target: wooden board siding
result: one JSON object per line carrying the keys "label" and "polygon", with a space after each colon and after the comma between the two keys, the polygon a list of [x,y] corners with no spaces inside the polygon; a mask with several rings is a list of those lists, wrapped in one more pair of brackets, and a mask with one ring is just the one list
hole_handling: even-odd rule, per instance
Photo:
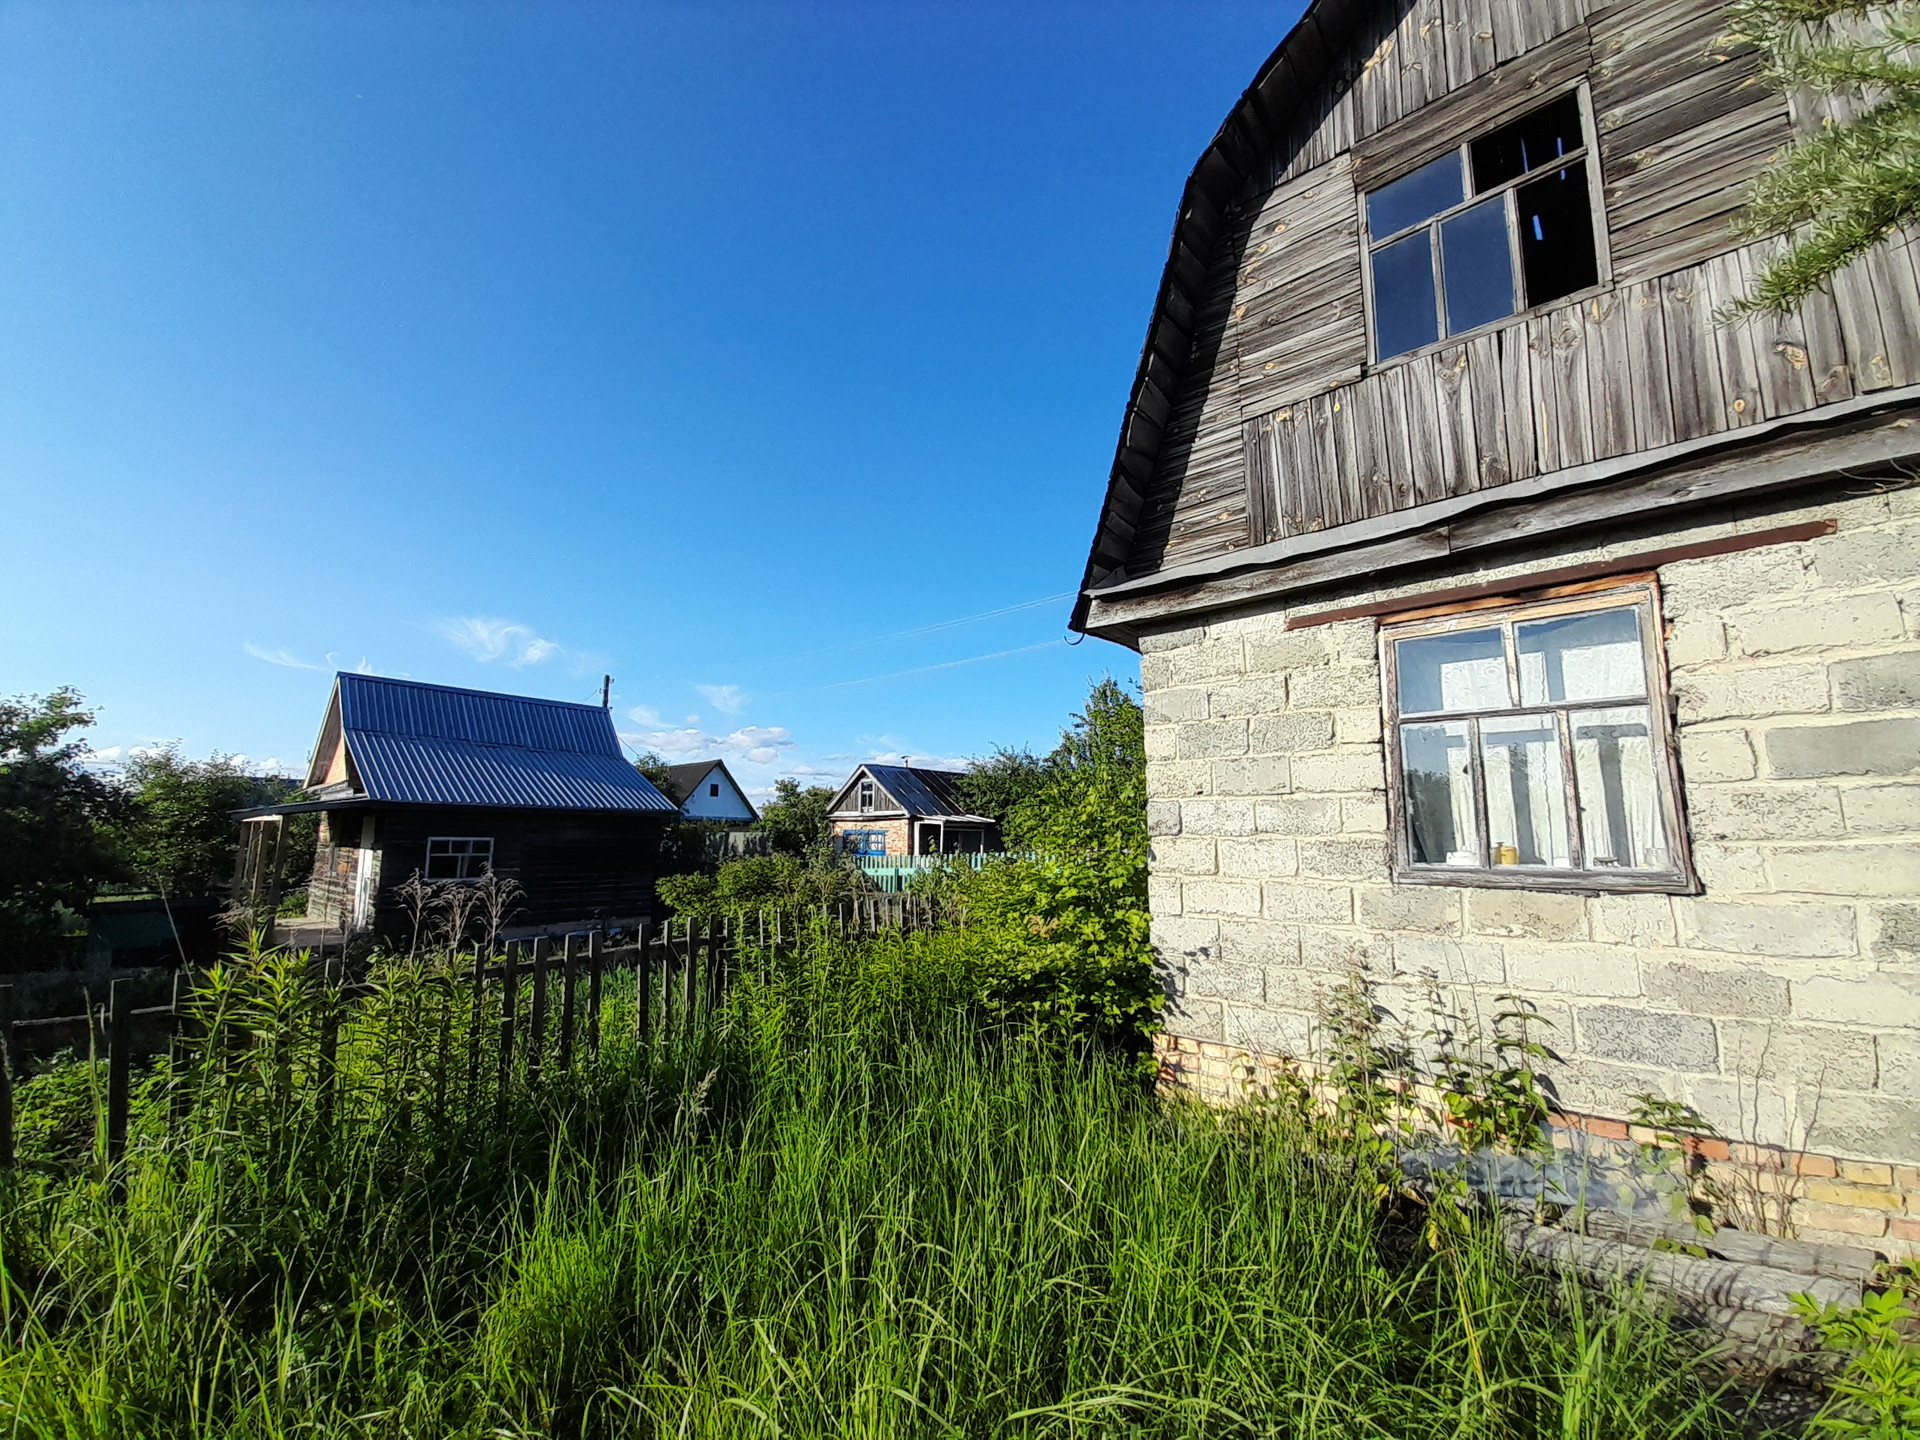
{"label": "wooden board siding", "polygon": [[521,925],[544,925],[589,920],[599,911],[612,918],[650,915],[661,818],[656,815],[522,812],[410,807],[380,812],[375,840],[380,853],[381,888],[376,904],[376,925],[383,930],[399,929],[405,917],[394,888],[425,867],[426,843],[430,836],[490,836],[494,842],[494,869],[524,886],[527,901],[510,923]]}
{"label": "wooden board siding", "polygon": [[[1115,488],[1140,497],[1131,513],[1109,512],[1090,572],[1120,583],[1298,534],[1338,528],[1431,502],[1745,427],[1920,379],[1920,280],[1906,244],[1888,243],[1790,316],[1728,327],[1713,322],[1781,242],[1740,243],[1730,228],[1745,185],[1794,134],[1820,122],[1819,106],[1797,116],[1760,82],[1757,55],[1726,43],[1726,7],[1708,0],[1389,0],[1352,20],[1315,6],[1289,62],[1323,78],[1264,133],[1267,150],[1245,149],[1239,198],[1205,211],[1218,241],[1211,254],[1174,253],[1190,297],[1166,312],[1185,335],[1184,369],[1147,357],[1168,394],[1150,385],[1130,423],[1158,433],[1157,459],[1123,448]],[[1601,289],[1410,357],[1368,363],[1360,195],[1578,84],[1588,92],[1605,214]]]}
{"label": "wooden board siding", "polygon": [[[1848,304],[1849,323],[1829,296],[1817,295],[1793,314],[1729,326],[1713,319],[1778,242],[1765,240],[1652,281],[1637,282],[1394,365],[1247,422],[1242,431],[1261,480],[1275,488],[1268,507],[1278,538],[1307,533],[1557,470],[1723,433],[1810,410],[1848,396],[1854,337],[1885,347],[1879,310]],[[1332,417],[1348,415],[1369,434],[1387,435],[1403,413],[1411,451],[1407,468],[1380,467],[1378,441],[1357,447],[1351,462],[1333,442]],[[1877,271],[1858,267],[1840,302],[1870,289],[1873,277],[1913,260],[1906,248],[1882,247]]]}

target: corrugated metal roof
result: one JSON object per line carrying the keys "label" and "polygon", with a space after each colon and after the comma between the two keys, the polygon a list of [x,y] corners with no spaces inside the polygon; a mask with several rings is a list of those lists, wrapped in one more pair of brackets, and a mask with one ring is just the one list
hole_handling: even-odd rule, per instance
{"label": "corrugated metal roof", "polygon": [[855,773],[870,775],[910,815],[916,818],[941,817],[992,822],[969,811],[958,788],[961,773],[915,767],[865,764]]}
{"label": "corrugated metal roof", "polygon": [[342,673],[336,693],[342,727],[363,791],[369,799],[405,803],[501,807],[674,812],[677,808],[624,759],[610,713],[600,707]]}

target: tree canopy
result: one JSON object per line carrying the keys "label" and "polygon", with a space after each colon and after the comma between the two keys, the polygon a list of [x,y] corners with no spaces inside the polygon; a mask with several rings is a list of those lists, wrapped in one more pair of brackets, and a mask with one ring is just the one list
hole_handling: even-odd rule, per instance
{"label": "tree canopy", "polygon": [[1764,52],[1766,80],[1786,93],[1813,92],[1828,97],[1833,114],[1818,132],[1797,141],[1771,163],[1751,187],[1741,226],[1753,236],[1794,231],[1789,248],[1766,264],[1737,311],[1785,310],[1828,283],[1837,272],[1920,214],[1920,3],[1868,4],[1860,0],[1743,0],[1733,7],[1734,38],[1755,44]]}
{"label": "tree canopy", "polygon": [[123,874],[123,862],[111,844],[112,829],[130,813],[126,798],[115,786],[83,767],[90,748],[71,733],[89,727],[95,718],[76,691],[65,687],[45,696],[19,696],[0,700],[0,950],[31,950],[58,938],[71,917],[84,911],[99,884]]}
{"label": "tree canopy", "polygon": [[821,785],[804,788],[794,779],[780,779],[775,782],[775,798],[760,807],[760,820],[756,828],[767,837],[774,850],[783,854],[801,855],[813,848],[827,843],[830,831],[828,817],[836,790]]}

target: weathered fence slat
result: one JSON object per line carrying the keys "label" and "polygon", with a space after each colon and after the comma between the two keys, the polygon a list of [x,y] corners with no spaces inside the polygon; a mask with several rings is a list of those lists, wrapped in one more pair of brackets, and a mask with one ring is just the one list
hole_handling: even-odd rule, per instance
{"label": "weathered fence slat", "polygon": [[635,983],[636,1007],[636,1043],[644,1052],[650,1040],[653,981],[652,947],[654,938],[652,921],[643,921],[639,927]]}
{"label": "weathered fence slat", "polygon": [[13,1080],[14,1032],[13,1019],[13,986],[0,986],[0,1168],[12,1169],[15,1159]]}
{"label": "weathered fence slat", "polygon": [[484,986],[489,957],[476,944],[472,977],[471,1022],[469,1031],[467,1094],[469,1106],[478,1099],[481,1056],[481,1033],[484,1020]]}
{"label": "weathered fence slat", "polygon": [[576,1017],[578,952],[580,936],[569,932],[563,939],[561,1020],[558,1047],[558,1067],[562,1073],[568,1072],[572,1066]]}
{"label": "weathered fence slat", "polygon": [[685,1024],[689,1035],[697,1034],[699,1009],[699,938],[708,923],[695,919],[689,919],[686,926],[685,939],[685,961],[683,969]]}
{"label": "weathered fence slat", "polygon": [[604,930],[597,928],[588,936],[588,952],[587,1045],[590,1053],[597,1064],[600,1051],[600,1017],[602,997]]}
{"label": "weathered fence slat", "polygon": [[338,1079],[338,1045],[341,1016],[337,982],[345,961],[329,959],[323,963],[321,1026],[317,1046],[316,1083],[319,1093],[319,1124],[323,1134],[331,1130],[337,1101]]}
{"label": "weathered fence slat", "polygon": [[509,944],[504,966],[501,1019],[499,1031],[497,1105],[500,1116],[504,1117],[511,1102],[515,1018],[519,985],[519,959],[521,947],[517,940]]}
{"label": "weathered fence slat", "polygon": [[106,1141],[106,1159],[110,1166],[117,1163],[125,1153],[129,1121],[132,1017],[131,981],[116,980],[111,983],[108,1031],[108,1067]]}
{"label": "weathered fence slat", "polygon": [[532,989],[528,1041],[527,1077],[530,1085],[537,1084],[542,1075],[546,1041],[546,1024],[548,1003],[547,986],[550,955],[550,938],[543,935],[534,939],[532,969]]}

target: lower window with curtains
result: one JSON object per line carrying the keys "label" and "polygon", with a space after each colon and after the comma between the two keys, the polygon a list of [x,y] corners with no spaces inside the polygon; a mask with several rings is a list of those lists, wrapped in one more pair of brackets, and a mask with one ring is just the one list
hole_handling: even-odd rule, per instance
{"label": "lower window with curtains", "polygon": [[1687,892],[1697,889],[1688,856],[1666,688],[1657,587],[1650,579],[1587,593],[1382,625],[1381,638],[1397,880],[1544,889]]}

